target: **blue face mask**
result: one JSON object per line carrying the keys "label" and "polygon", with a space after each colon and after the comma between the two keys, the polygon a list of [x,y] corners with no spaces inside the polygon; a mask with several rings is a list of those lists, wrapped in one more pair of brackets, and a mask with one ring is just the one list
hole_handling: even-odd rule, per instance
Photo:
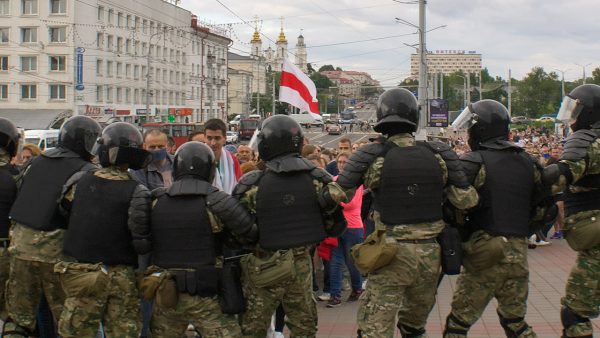
{"label": "blue face mask", "polygon": [[167,151],[164,147],[163,149],[156,150],[149,152],[152,154],[153,162],[159,162],[163,160],[167,157]]}

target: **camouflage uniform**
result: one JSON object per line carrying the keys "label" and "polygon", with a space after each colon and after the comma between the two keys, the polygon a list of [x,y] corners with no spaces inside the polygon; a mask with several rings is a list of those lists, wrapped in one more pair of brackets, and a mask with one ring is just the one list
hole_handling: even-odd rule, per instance
{"label": "camouflage uniform", "polygon": [[[598,317],[600,302],[600,278],[600,244],[590,249],[579,251],[575,265],[570,274],[566,287],[566,294],[561,301],[562,305],[567,307],[581,319],[579,323],[566,328],[565,337],[593,337],[593,328],[589,319]],[[571,186],[567,186],[565,175],[561,175],[557,183],[552,187],[553,193],[561,192],[569,188],[573,193],[586,190],[577,186],[577,182],[586,176],[600,173],[600,137],[587,149],[587,158],[577,161],[560,160],[560,162],[567,165],[573,178]],[[569,230],[577,227],[600,222],[600,210],[592,210],[576,213],[565,218],[565,238],[569,237]],[[600,130],[595,129],[596,134],[600,134]]]}
{"label": "camouflage uniform", "polygon": [[[373,216],[377,229],[385,229],[388,239],[397,241],[398,249],[395,257],[390,264],[370,274],[366,290],[361,297],[357,317],[359,329],[363,337],[394,337],[396,315],[403,336],[412,334],[411,337],[424,337],[427,318],[434,304],[440,270],[440,246],[436,243],[414,243],[398,242],[400,240],[418,240],[435,239],[446,224],[441,220],[433,222],[412,224],[385,224],[381,221],[379,212],[375,211]],[[445,162],[439,154],[435,154],[443,173],[443,179],[447,197],[454,206],[460,209],[468,209],[478,204],[478,194],[472,186],[464,189],[448,184],[448,170]],[[377,157],[364,175],[364,184],[367,189],[374,190],[379,188],[384,157]],[[397,134],[387,139],[400,147],[415,146],[415,141],[411,134]]]}
{"label": "camouflage uniform", "polygon": [[[0,319],[5,320],[7,317],[7,312],[5,300],[5,287],[9,276],[10,266],[10,260],[7,248],[9,238],[0,238]],[[2,167],[10,165],[10,161],[11,159],[8,153],[4,149],[0,149],[0,167]]]}
{"label": "camouflage uniform", "polygon": [[[292,337],[316,337],[318,317],[315,298],[312,292],[312,263],[309,246],[290,249],[294,254],[294,266],[295,274],[292,279],[264,288],[258,288],[252,285],[246,277],[244,281],[244,294],[247,300],[247,307],[242,319],[242,327],[243,337],[263,338],[266,334],[273,314],[281,302],[286,314],[286,324],[292,333]],[[256,214],[256,197],[258,188],[254,186],[240,197],[240,201],[252,214]],[[257,248],[255,255],[265,259],[272,256],[274,252]],[[337,190],[331,194],[343,202],[349,202],[348,198],[344,192]],[[313,180],[318,194],[324,185],[317,180]]]}
{"label": "camouflage uniform", "polygon": [[[152,316],[151,327],[152,336],[156,338],[179,338],[186,330],[189,324],[193,325],[195,329],[199,331],[203,337],[213,337],[220,338],[241,336],[241,328],[235,315],[223,314],[217,296],[209,297],[194,296],[181,291],[178,295],[178,302],[176,308],[172,309],[166,309],[162,308],[155,303]],[[208,215],[212,228],[213,234],[218,235],[222,233],[224,229],[223,223],[209,210],[207,210]],[[223,256],[217,258],[217,268],[223,268]]]}
{"label": "camouflage uniform", "polygon": [[[101,322],[107,337],[137,337],[141,329],[140,301],[134,266],[118,265],[102,265],[101,271],[105,274],[105,285],[95,285],[95,291],[88,295],[67,294],[62,313],[59,322],[59,333],[62,338],[77,337],[95,337]],[[95,171],[94,175],[109,180],[132,180],[131,175],[112,166]],[[57,270],[68,271],[75,276],[78,272],[72,267],[86,265],[93,271],[95,264],[88,264],[74,263],[72,258],[68,258],[56,265]],[[77,186],[75,183],[62,198],[67,201],[73,201]],[[140,196],[134,195],[134,198],[149,198],[149,191],[144,187],[140,192]],[[139,214],[137,220],[142,223],[146,221]]]}

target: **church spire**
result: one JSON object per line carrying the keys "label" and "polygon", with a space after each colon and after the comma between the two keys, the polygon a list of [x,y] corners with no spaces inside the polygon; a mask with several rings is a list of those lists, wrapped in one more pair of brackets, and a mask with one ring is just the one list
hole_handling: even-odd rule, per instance
{"label": "church spire", "polygon": [[280,18],[281,22],[281,28],[280,33],[278,38],[277,43],[287,43],[287,40],[283,31],[283,17]]}

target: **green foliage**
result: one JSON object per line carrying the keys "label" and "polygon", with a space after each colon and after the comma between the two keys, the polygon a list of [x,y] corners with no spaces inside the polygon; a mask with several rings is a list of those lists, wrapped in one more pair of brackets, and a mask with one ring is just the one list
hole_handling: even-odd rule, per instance
{"label": "green foliage", "polygon": [[316,72],[311,63],[307,63],[307,71],[309,75],[312,74]]}
{"label": "green foliage", "polygon": [[315,83],[317,90],[322,89],[327,89],[335,84],[325,76],[317,72],[314,73],[310,75],[311,80]]}
{"label": "green foliage", "polygon": [[516,83],[516,92],[514,93],[512,110],[519,112],[529,117],[537,117],[546,114],[555,113],[560,105],[561,99],[561,89],[560,82],[557,74],[553,72],[549,73],[545,72],[542,67],[534,67],[526,77]]}
{"label": "green foliage", "polygon": [[324,65],[319,68],[318,71],[318,72],[327,71],[334,71],[335,69],[333,65],[327,64],[329,65]]}

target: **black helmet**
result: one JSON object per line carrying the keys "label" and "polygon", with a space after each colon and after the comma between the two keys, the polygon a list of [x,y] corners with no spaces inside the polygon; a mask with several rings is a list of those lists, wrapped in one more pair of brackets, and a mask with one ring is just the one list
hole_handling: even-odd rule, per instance
{"label": "black helmet", "polygon": [[571,128],[575,131],[581,129],[600,128],[600,86],[593,84],[585,84],[577,87],[564,97],[558,114],[557,119],[571,124]]}
{"label": "black helmet", "polygon": [[500,103],[494,100],[486,99],[468,105],[455,120],[452,125],[456,130],[461,129],[468,128],[469,138],[469,144],[472,150],[478,149],[478,145],[483,142],[493,140],[507,140],[508,138],[510,119],[507,109]]}
{"label": "black helmet", "polygon": [[415,97],[409,90],[402,88],[394,88],[386,91],[379,97],[376,114],[378,123],[375,125],[374,130],[383,134],[389,135],[404,132],[415,132],[418,126],[419,116],[419,110],[417,101]]}
{"label": "black helmet", "polygon": [[59,137],[59,145],[60,145],[76,153],[86,160],[93,158],[92,150],[98,137],[102,131],[101,126],[94,120],[86,116],[80,116],[74,116],[66,120],[61,127]]}
{"label": "black helmet", "polygon": [[215,158],[214,154],[210,147],[203,143],[195,141],[191,141],[184,144],[176,151],[173,166],[173,176],[176,180],[186,175],[191,175],[196,176],[201,179],[208,182],[212,182],[214,178],[216,169]]}
{"label": "black helmet", "polygon": [[286,115],[274,115],[264,120],[262,124],[261,129],[257,136],[257,144],[260,157],[265,160],[270,160],[278,156],[291,153],[300,153],[303,145],[304,137],[302,127],[293,119]]}
{"label": "black helmet", "polygon": [[152,160],[152,155],[147,151],[141,148],[143,143],[143,138],[141,133],[134,125],[124,122],[118,122],[109,125],[104,129],[100,138],[98,138],[96,146],[94,150],[94,154],[98,155],[100,163],[104,168],[113,165],[117,165],[128,164],[130,169],[136,170],[146,167]]}
{"label": "black helmet", "polygon": [[9,120],[5,118],[0,118],[0,148],[6,149],[11,157],[14,157],[17,153],[20,136],[19,132],[13,123]]}

